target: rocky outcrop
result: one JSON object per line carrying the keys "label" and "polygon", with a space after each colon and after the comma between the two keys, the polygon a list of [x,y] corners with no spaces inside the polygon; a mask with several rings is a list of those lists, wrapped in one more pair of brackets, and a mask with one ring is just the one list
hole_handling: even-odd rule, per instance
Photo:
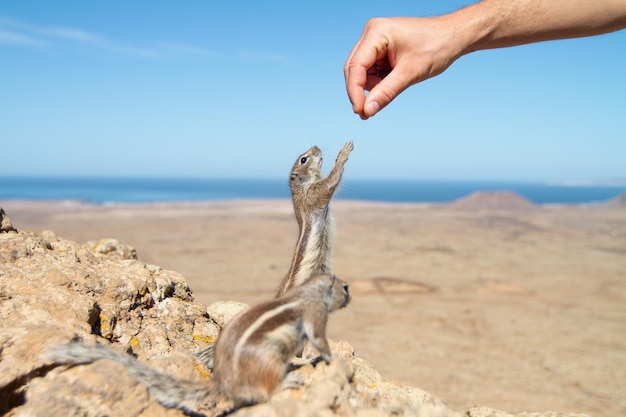
{"label": "rocky outcrop", "polygon": [[[209,309],[196,302],[184,278],[177,273],[142,263],[133,248],[112,239],[80,244],[59,238],[51,231],[36,233],[14,230],[3,212],[0,240],[0,414],[11,416],[184,416],[182,411],[164,408],[152,398],[146,388],[134,380],[120,364],[107,360],[72,367],[60,366],[42,359],[42,354],[53,345],[79,339],[86,343],[105,343],[112,349],[125,350],[161,372],[181,378],[199,381],[210,377],[210,370],[193,354],[213,344],[221,325],[244,306],[232,302],[212,305]],[[332,343],[334,359],[329,365],[314,360],[318,352],[306,349],[301,359],[294,359],[294,370],[287,377],[288,384],[276,392],[268,403],[240,409],[230,414],[234,416],[470,416],[475,417],[488,416],[511,417],[511,414],[485,408],[473,408],[463,413],[450,409],[445,402],[417,388],[387,381],[365,360],[356,356],[348,342]],[[226,413],[227,406],[210,404],[197,412],[208,416]],[[553,416],[557,413],[522,415]]]}
{"label": "rocky outcrop", "polygon": [[449,203],[449,207],[454,209],[475,211],[480,210],[526,210],[535,208],[537,206],[529,200],[517,194],[510,191],[479,191]]}
{"label": "rocky outcrop", "polygon": [[[145,415],[145,409],[162,410],[157,404],[152,404],[143,388],[139,387],[114,364],[96,364],[66,370],[52,369],[40,359],[41,354],[53,344],[79,339],[89,343],[108,341],[113,346],[126,346],[141,359],[165,368],[178,367],[180,376],[198,373],[193,366],[193,352],[211,344],[219,332],[219,327],[211,320],[204,306],[193,302],[193,296],[184,278],[176,273],[137,261],[134,249],[111,238],[82,245],[59,238],[49,231],[38,234],[22,231],[0,234],[0,399],[0,414],[8,412],[12,415],[71,415],[70,410],[86,410],[86,415]],[[165,355],[185,358],[171,361],[162,359]],[[132,396],[143,397],[142,406]]]}
{"label": "rocky outcrop", "polygon": [[17,230],[13,227],[11,222],[4,210],[0,206],[0,233],[4,233],[17,232]]}

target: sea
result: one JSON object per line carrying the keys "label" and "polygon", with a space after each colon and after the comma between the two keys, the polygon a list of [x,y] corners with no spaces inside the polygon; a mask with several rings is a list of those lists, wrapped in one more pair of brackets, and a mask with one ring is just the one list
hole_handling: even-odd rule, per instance
{"label": "sea", "polygon": [[[287,179],[236,178],[115,178],[69,177],[0,177],[0,201],[11,200],[72,200],[94,205],[136,203],[218,201],[238,199],[271,199],[291,197]],[[520,182],[438,181],[344,179],[334,198],[383,202],[422,202],[443,203],[453,201],[479,191],[509,191],[514,192],[537,204],[599,204],[626,192],[626,183],[605,185],[591,184],[560,184]]]}

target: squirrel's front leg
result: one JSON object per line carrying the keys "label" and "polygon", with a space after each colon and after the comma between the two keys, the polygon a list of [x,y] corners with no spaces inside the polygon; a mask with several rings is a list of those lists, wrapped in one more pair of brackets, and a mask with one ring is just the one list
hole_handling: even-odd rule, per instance
{"label": "squirrel's front leg", "polygon": [[331,362],[332,357],[326,334],[326,322],[323,318],[318,318],[310,323],[305,323],[305,330],[307,337],[311,343],[319,352],[323,360],[328,364]]}
{"label": "squirrel's front leg", "polygon": [[350,152],[354,149],[353,142],[349,140],[344,146],[339,153],[336,159],[335,164],[328,176],[324,181],[327,189],[331,193],[329,197],[330,198],[341,181],[345,163],[347,162]]}

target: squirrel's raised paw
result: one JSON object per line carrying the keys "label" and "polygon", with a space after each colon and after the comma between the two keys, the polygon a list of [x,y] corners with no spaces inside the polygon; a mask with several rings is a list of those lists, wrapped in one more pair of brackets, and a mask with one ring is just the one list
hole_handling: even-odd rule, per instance
{"label": "squirrel's raised paw", "polygon": [[344,146],[339,153],[336,160],[344,163],[346,162],[350,153],[354,148],[353,142],[349,140]]}

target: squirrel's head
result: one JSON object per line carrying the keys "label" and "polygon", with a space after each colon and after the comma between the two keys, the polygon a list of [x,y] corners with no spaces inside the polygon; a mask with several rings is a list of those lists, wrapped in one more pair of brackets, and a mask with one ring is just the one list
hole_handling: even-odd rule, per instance
{"label": "squirrel's head", "polygon": [[295,162],[291,171],[290,182],[295,183],[304,183],[317,180],[321,177],[321,168],[323,160],[322,157],[322,151],[317,146],[313,146],[303,154],[301,154]]}
{"label": "squirrel's head", "polygon": [[351,297],[349,293],[349,288],[348,284],[344,281],[336,277],[335,275],[330,275],[330,288],[329,286],[330,299],[331,301],[328,307],[330,313],[331,312],[343,308],[347,306],[351,300]]}
{"label": "squirrel's head", "polygon": [[306,292],[311,291],[320,294],[327,311],[330,313],[347,306],[351,300],[348,288],[348,284],[344,281],[331,274],[319,274],[310,278],[300,286],[301,290]]}

